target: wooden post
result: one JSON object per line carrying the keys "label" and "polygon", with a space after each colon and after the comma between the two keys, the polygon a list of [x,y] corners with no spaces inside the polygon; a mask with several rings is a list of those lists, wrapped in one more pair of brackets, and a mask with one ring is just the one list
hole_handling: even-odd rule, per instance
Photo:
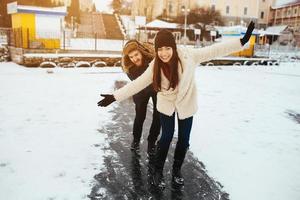
{"label": "wooden post", "polygon": [[97,32],[95,32],[95,51],[97,51]]}
{"label": "wooden post", "polygon": [[27,38],[26,36],[27,43],[27,47],[29,50],[30,46],[30,41],[29,32],[29,28],[27,28]]}

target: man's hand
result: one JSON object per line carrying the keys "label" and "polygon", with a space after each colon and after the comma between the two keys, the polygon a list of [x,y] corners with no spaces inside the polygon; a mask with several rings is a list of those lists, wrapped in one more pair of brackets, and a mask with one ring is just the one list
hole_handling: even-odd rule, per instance
{"label": "man's hand", "polygon": [[243,38],[240,39],[242,45],[244,46],[249,40],[254,29],[255,25],[253,21],[252,20],[248,26],[247,30]]}
{"label": "man's hand", "polygon": [[103,99],[97,103],[99,105],[97,106],[106,107],[115,101],[116,101],[116,100],[113,95],[107,94],[101,94],[102,98],[103,97],[105,98]]}

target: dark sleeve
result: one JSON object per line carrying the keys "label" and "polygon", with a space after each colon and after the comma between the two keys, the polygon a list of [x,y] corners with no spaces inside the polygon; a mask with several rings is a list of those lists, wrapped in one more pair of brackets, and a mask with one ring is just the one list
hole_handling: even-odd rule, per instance
{"label": "dark sleeve", "polygon": [[133,75],[129,73],[126,73],[126,74],[131,81],[133,81],[135,79]]}

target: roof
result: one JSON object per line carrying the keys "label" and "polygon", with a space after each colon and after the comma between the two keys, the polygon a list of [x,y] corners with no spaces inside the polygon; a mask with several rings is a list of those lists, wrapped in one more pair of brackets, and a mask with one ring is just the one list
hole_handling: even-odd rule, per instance
{"label": "roof", "polygon": [[281,35],[281,32],[285,30],[288,26],[286,25],[282,25],[278,26],[274,26],[268,27],[265,31],[266,33],[264,34],[269,35]]}
{"label": "roof", "polygon": [[18,4],[14,2],[8,4],[8,14],[21,13],[32,13],[41,14],[54,15],[63,16],[67,15],[67,10],[65,6],[59,7],[42,7],[34,6],[20,5],[16,5]]}
{"label": "roof", "polygon": [[287,7],[298,5],[300,5],[300,0],[293,0],[295,1],[291,1],[286,3],[279,3],[281,2],[274,4],[276,5],[270,7],[273,9],[277,9]]}
{"label": "roof", "polygon": [[178,24],[176,23],[171,23],[156,19],[156,20],[153,21],[148,23],[147,25],[146,23],[146,27],[149,28],[163,28],[172,29],[176,29],[178,28]]}

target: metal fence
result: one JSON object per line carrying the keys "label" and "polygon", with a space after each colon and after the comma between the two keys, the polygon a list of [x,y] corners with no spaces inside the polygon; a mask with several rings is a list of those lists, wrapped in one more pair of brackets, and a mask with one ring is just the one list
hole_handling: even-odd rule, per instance
{"label": "metal fence", "polygon": [[296,59],[300,59],[300,48],[291,44],[283,46],[284,45],[280,45],[277,43],[272,44],[274,45],[267,45],[269,44],[263,45],[255,45],[254,52],[255,52],[255,56],[260,56],[272,58],[277,59],[279,59],[283,61],[286,60]]}
{"label": "metal fence", "polygon": [[115,40],[100,38],[100,34],[96,33],[77,32],[71,31],[64,31],[58,34],[53,32],[35,32],[29,29],[16,28],[10,30],[7,34],[6,38],[11,38],[9,42],[6,42],[11,46],[27,49],[52,49],[75,50],[84,50],[97,51],[101,50],[112,51],[121,51],[126,41],[124,40]]}
{"label": "metal fence", "polygon": [[7,28],[0,28],[0,44],[5,45],[10,45],[11,37],[10,39],[11,29]]}

